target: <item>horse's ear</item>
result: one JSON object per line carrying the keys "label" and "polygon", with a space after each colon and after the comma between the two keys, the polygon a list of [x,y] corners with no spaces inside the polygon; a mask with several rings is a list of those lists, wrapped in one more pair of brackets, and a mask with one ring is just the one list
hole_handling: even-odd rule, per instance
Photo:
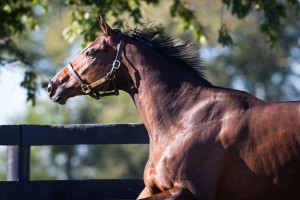
{"label": "horse's ear", "polygon": [[99,20],[100,27],[103,32],[106,36],[112,36],[114,32],[111,28],[106,22],[102,16],[101,14]]}

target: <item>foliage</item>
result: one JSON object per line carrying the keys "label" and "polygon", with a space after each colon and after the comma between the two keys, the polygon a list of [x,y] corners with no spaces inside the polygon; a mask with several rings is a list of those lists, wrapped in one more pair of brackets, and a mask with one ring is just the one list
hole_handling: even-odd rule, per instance
{"label": "foliage", "polygon": [[[141,23],[142,16],[142,3],[159,5],[159,0],[149,0],[143,1],[133,0],[127,1],[119,0],[119,2],[107,0],[100,3],[98,1],[80,0],[75,0],[73,1],[66,1],[66,5],[71,6],[72,23],[65,31],[65,37],[72,41],[77,35],[83,35],[86,41],[90,41],[97,36],[98,25],[94,19],[101,13],[104,15],[110,14],[115,17],[115,21],[113,24],[122,27],[124,24],[124,13],[129,13],[129,16],[133,18],[135,24]],[[274,46],[276,41],[278,31],[280,27],[281,18],[286,18],[286,6],[290,4],[298,8],[299,4],[298,0],[292,0],[282,1],[270,0],[266,1],[262,0],[245,0],[241,1],[237,0],[222,0],[223,4],[229,9],[233,15],[240,19],[243,19],[255,10],[263,15],[262,21],[260,27],[262,32],[267,35],[270,45]],[[204,27],[201,21],[206,19],[198,19],[196,13],[198,11],[193,8],[193,2],[178,0],[173,0],[169,10],[171,16],[180,18],[183,29],[192,31],[194,37],[198,42],[201,37],[206,36]],[[228,45],[232,44],[232,39],[225,24],[225,22],[221,21],[218,42],[223,45]],[[223,5],[221,15],[223,15]]]}
{"label": "foliage", "polygon": [[19,50],[16,45],[12,39],[12,36],[22,33],[28,29],[38,29],[37,18],[34,12],[33,8],[38,5],[45,9],[47,8],[45,1],[41,0],[30,0],[18,1],[4,0],[0,2],[0,17],[1,21],[0,26],[0,60],[1,64],[8,62],[13,62],[17,60],[25,61],[25,63],[29,63],[25,56],[25,52]]}
{"label": "foliage", "polygon": [[26,73],[25,71],[25,77],[23,81],[21,83],[21,87],[23,87],[27,89],[27,101],[32,100],[32,103],[34,106],[35,102],[35,92],[37,88],[36,79],[36,75],[35,73],[31,71],[27,71]]}
{"label": "foliage", "polygon": [[[35,65],[35,61],[41,59],[42,55],[35,53],[28,54],[27,49],[20,49],[13,36],[24,33],[29,30],[36,30],[40,28],[39,22],[41,13],[46,13],[51,6],[58,7],[60,10],[62,6],[68,9],[71,17],[71,22],[69,26],[64,29],[63,34],[68,41],[72,42],[81,35],[84,39],[84,44],[93,40],[98,36],[99,29],[97,19],[101,13],[104,16],[109,16],[114,18],[113,25],[122,28],[126,19],[132,19],[135,24],[141,23],[145,16],[143,9],[146,5],[153,5],[155,9],[162,4],[162,1],[156,0],[118,0],[114,1],[108,0],[97,1],[85,0],[75,0],[59,1],[35,0],[28,0],[18,1],[4,0],[0,2],[0,17],[1,21],[0,28],[0,65],[4,65],[18,61],[22,62],[23,66],[30,67],[24,75],[24,80],[21,86],[27,89],[28,93],[28,100],[33,102],[36,94],[36,89],[41,83],[36,86],[37,81],[37,77],[32,74],[37,72]],[[261,21],[260,30],[267,36],[270,46],[275,46],[282,18],[286,18],[286,5],[292,5],[298,9],[299,1],[295,0],[278,1],[274,0],[245,0],[241,1],[237,0],[222,0],[221,11],[221,19],[219,31],[218,42],[223,45],[229,45],[233,44],[233,39],[227,24],[223,19],[224,11],[224,5],[231,11],[232,15],[240,19],[243,19],[251,14],[255,9],[261,17]],[[196,1],[172,0],[168,9],[171,17],[180,19],[183,30],[190,30],[197,42],[207,37],[206,28],[202,23],[207,19],[199,19],[197,14],[198,10],[193,7]]]}
{"label": "foliage", "polygon": [[[20,1],[4,0],[0,2],[0,17],[1,21],[0,26],[0,66],[9,64],[14,63],[21,63],[22,66],[31,67],[35,59],[36,55],[29,55],[26,48],[25,50],[19,48],[18,44],[14,41],[13,36],[25,33],[28,29],[35,30],[39,29],[38,22],[38,17],[34,11],[35,6],[39,5],[43,9],[47,10],[47,2],[43,0],[28,0]],[[27,90],[27,100],[32,102],[34,104],[37,82],[35,73],[32,69],[28,69],[24,75],[24,79],[20,86],[23,87]]]}
{"label": "foliage", "polygon": [[249,15],[254,7],[259,13],[260,11],[263,15],[263,19],[260,26],[261,31],[268,36],[268,41],[272,47],[274,46],[276,41],[277,36],[281,23],[281,18],[286,18],[286,7],[290,4],[295,6],[299,9],[299,1],[295,0],[278,1],[276,0],[242,0],[244,1],[236,0],[223,0],[223,2],[231,11],[232,15],[236,16],[240,19],[242,19]]}
{"label": "foliage", "polygon": [[[282,26],[278,29],[278,44],[276,48],[270,49],[267,43],[265,43],[262,33],[258,32],[255,28],[256,21],[253,20],[254,16],[248,18],[247,22],[236,27],[233,31],[236,34],[235,39],[236,43],[233,47],[226,49],[230,52],[225,52],[217,56],[214,63],[208,64],[210,69],[211,78],[217,81],[217,85],[227,85],[232,88],[236,88],[241,90],[245,90],[260,98],[270,101],[276,101],[299,100],[299,86],[300,74],[296,72],[295,68],[299,68],[298,64],[300,60],[299,53],[300,53],[298,40],[299,41],[300,30],[299,23],[297,23],[299,16],[298,12],[289,7],[287,7],[290,11],[287,15],[286,19],[282,22]],[[249,26],[254,28],[250,29],[249,30]]]}
{"label": "foliage", "polygon": [[218,42],[224,46],[228,46],[233,44],[233,41],[230,35],[229,34],[228,29],[226,25],[227,24],[222,24],[221,29],[219,31],[219,37]]}

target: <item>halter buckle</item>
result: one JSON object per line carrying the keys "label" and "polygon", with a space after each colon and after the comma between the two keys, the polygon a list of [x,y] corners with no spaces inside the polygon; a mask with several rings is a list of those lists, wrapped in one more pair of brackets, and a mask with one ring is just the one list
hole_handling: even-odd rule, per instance
{"label": "halter buckle", "polygon": [[81,86],[83,92],[87,94],[89,94],[90,93],[92,89],[91,86],[87,85],[86,86],[85,84]]}

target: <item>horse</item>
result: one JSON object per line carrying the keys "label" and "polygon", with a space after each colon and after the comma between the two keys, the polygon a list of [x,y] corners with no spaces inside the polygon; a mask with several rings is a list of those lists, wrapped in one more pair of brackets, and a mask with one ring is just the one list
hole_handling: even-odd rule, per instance
{"label": "horse", "polygon": [[159,29],[154,27],[143,30],[127,27],[127,33],[123,34],[120,30],[111,28],[101,16],[99,22],[103,34],[81,51],[78,56],[57,74],[50,82],[48,86],[48,94],[51,100],[60,104],[65,104],[70,97],[81,95],[88,95],[97,100],[110,95],[118,95],[119,89],[127,92],[132,98],[143,121],[149,135],[149,157],[144,170],[144,179],[145,187],[137,198],[151,200],[174,199],[237,200],[269,199],[276,200],[292,200],[300,199],[300,101],[272,103],[261,100],[245,92],[215,86],[205,79],[201,60],[196,49],[189,43],[163,35]]}

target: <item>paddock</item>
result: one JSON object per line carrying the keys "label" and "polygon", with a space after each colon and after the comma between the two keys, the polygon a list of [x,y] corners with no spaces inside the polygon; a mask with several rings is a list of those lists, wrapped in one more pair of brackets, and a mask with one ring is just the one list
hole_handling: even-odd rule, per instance
{"label": "paddock", "polygon": [[71,125],[0,125],[0,146],[7,146],[6,175],[6,181],[0,181],[0,199],[7,200],[37,200],[41,199],[48,200],[74,200],[121,199],[136,199],[140,192],[144,187],[144,183],[142,179],[104,179],[82,180],[52,180],[42,181],[30,180],[30,152],[31,146],[56,145],[76,145],[85,144],[90,145],[101,144],[105,145],[112,144],[148,144],[149,140],[147,132],[143,124],[125,124],[91,125],[73,124]]}

